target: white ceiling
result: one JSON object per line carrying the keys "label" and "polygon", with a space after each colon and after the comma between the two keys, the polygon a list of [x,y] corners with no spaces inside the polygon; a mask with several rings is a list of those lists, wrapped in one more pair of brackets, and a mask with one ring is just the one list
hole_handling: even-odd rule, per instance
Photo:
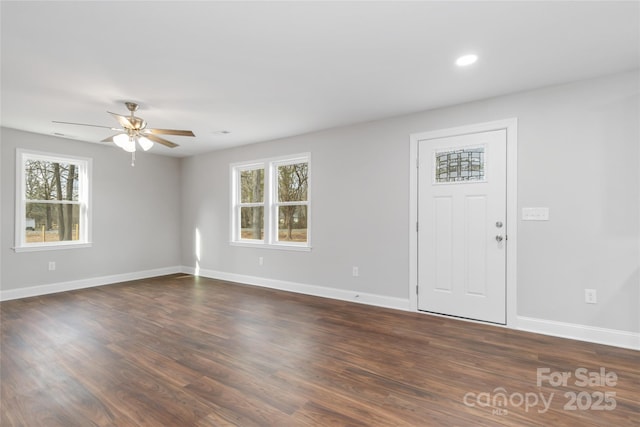
{"label": "white ceiling", "polygon": [[[107,129],[53,124],[54,120],[113,126],[117,124],[106,111],[127,114],[123,101],[132,100],[142,104],[138,114],[153,128],[193,129],[196,138],[169,137],[181,147],[171,149],[155,145],[153,153],[182,156],[466,102],[640,67],[640,2],[626,2],[449,2],[413,1],[297,2],[129,1],[22,2],[1,1],[1,122],[2,126],[45,134],[59,133],[74,139],[97,142],[114,133]],[[453,64],[457,56],[472,51],[481,59],[470,68],[460,69]]]}

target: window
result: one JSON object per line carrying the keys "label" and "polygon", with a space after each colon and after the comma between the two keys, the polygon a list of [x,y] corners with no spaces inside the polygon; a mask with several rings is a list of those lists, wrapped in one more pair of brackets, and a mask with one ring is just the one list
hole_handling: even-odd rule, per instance
{"label": "window", "polygon": [[242,169],[239,171],[240,187],[240,199],[238,204],[240,212],[240,239],[264,240],[264,167],[257,167],[254,169]]}
{"label": "window", "polygon": [[288,157],[236,164],[231,165],[232,199],[232,221],[231,240],[233,244],[292,249],[310,249],[310,211],[309,172],[310,158],[309,153]]}
{"label": "window", "polygon": [[485,181],[485,148],[482,146],[462,149],[451,151],[440,151],[435,153],[435,165],[434,170],[436,183],[446,183],[476,181]]}
{"label": "window", "polygon": [[91,159],[36,152],[24,150],[17,150],[17,170],[15,251],[71,248],[69,247],[90,246],[89,201],[89,182]]}

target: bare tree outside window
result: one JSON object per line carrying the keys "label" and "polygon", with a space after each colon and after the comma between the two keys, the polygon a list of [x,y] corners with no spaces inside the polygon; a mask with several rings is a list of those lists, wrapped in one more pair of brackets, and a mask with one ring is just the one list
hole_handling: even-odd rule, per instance
{"label": "bare tree outside window", "polygon": [[303,242],[307,242],[307,208],[306,203],[308,199],[308,162],[278,166],[277,172],[278,184],[278,241],[282,240]]}
{"label": "bare tree outside window", "polygon": [[78,197],[78,169],[75,164],[37,160],[25,160],[26,207],[25,205],[26,226],[26,243],[79,240],[80,220],[80,205]]}
{"label": "bare tree outside window", "polygon": [[254,169],[252,170],[242,170],[240,173],[240,204],[241,238],[245,239],[264,240],[264,169]]}

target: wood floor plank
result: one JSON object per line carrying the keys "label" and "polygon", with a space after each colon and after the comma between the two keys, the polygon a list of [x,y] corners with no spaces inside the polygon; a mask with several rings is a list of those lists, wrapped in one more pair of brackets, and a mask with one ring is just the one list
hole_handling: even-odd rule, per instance
{"label": "wood floor plank", "polygon": [[[516,331],[510,329],[242,285],[180,274],[0,303],[0,425],[5,426],[349,426],[640,426],[640,352],[636,351]],[[618,376],[614,385],[576,385],[576,369],[595,374],[603,369]],[[553,374],[570,373],[567,384],[536,383],[539,367]],[[611,393],[616,405],[612,410],[592,409],[592,405],[603,393]],[[583,408],[571,408],[571,395]],[[526,399],[537,399],[536,405],[525,406]],[[539,400],[549,399],[546,408]]]}

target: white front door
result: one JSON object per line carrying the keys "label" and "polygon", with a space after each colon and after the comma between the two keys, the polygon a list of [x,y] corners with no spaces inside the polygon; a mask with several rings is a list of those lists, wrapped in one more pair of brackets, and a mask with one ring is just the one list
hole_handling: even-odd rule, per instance
{"label": "white front door", "polygon": [[502,324],[506,323],[506,129],[441,138],[418,140],[418,310]]}

